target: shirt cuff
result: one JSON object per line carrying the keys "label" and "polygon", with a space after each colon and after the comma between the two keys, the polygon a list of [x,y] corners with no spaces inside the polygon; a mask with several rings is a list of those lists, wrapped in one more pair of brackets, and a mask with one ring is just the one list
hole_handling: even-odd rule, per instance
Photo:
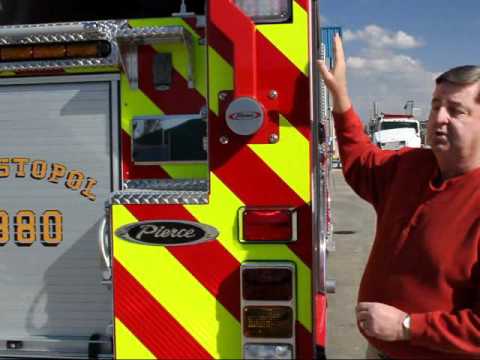
{"label": "shirt cuff", "polygon": [[410,340],[414,345],[415,343],[420,344],[421,340],[425,335],[427,331],[427,314],[418,313],[416,314],[410,314],[411,323],[410,324]]}

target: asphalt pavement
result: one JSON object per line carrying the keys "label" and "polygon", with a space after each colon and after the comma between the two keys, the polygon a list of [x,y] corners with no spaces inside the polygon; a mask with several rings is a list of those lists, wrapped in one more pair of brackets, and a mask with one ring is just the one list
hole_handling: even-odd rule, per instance
{"label": "asphalt pavement", "polygon": [[341,170],[334,169],[332,176],[332,210],[333,214],[335,251],[329,254],[327,265],[327,278],[336,280],[336,293],[328,295],[327,339],[326,350],[328,359],[355,359],[364,358],[366,350],[366,342],[357,329],[354,311],[360,279],[368,257],[374,234],[375,222],[375,214],[371,205],[358,197],[345,182]]}

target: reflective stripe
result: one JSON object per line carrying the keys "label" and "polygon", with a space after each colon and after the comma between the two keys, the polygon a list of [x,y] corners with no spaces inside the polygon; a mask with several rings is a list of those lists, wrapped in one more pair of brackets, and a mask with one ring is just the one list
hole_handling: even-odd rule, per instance
{"label": "reflective stripe", "polygon": [[302,72],[307,75],[308,73],[308,41],[299,41],[299,39],[308,39],[308,14],[300,5],[293,1],[293,14],[294,22],[289,24],[257,25],[257,30],[261,33],[273,44],[281,51],[283,55],[287,58]]}
{"label": "reflective stripe", "polygon": [[157,359],[135,336],[118,318],[115,318],[115,339],[116,355],[116,359],[152,359]]}
{"label": "reflective stripe", "polygon": [[[198,281],[168,250],[160,246],[149,246],[141,245],[115,238],[114,251],[115,257],[129,272],[180,324],[189,334],[215,358],[240,358],[240,324]],[[132,214],[123,206],[117,205],[113,207],[114,222],[114,228],[136,221]],[[159,264],[166,270],[163,274],[158,271]]]}
{"label": "reflective stripe", "polygon": [[310,201],[310,167],[309,160],[310,146],[308,140],[282,116],[280,116],[280,127],[279,142],[273,145],[269,144],[249,144],[250,148],[260,157],[307,203]]}
{"label": "reflective stripe", "polygon": [[163,113],[153,101],[140,90],[132,90],[128,84],[128,80],[123,73],[121,76],[121,127],[127,134],[131,136],[132,128],[132,117],[140,115],[158,115]]}
{"label": "reflective stripe", "polygon": [[[218,115],[219,113],[219,105],[218,96],[221,91],[233,89],[233,69],[231,65],[222,58],[218,52],[211,47],[210,46],[208,50],[209,62],[209,67],[211,70],[209,74],[209,84],[210,90],[209,107],[211,111]],[[215,72],[211,71],[215,68]],[[217,74],[223,74],[220,76]]]}
{"label": "reflective stripe", "polygon": [[277,244],[275,245],[267,245],[255,244],[251,245],[241,244],[238,240],[238,236],[237,213],[238,209],[244,205],[228,187],[212,172],[210,180],[211,182],[211,194],[209,206],[184,205],[185,207],[199,222],[207,224],[214,224],[219,231],[220,235],[217,239],[239,262],[250,260],[274,260],[291,261],[295,263],[297,268],[298,292],[297,296],[298,304],[298,321],[311,331],[312,322],[311,315],[311,272],[308,266],[286,245]]}

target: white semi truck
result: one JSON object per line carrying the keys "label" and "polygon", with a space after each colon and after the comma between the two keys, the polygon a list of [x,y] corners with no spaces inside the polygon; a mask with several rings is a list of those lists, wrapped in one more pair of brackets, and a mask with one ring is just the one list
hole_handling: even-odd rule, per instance
{"label": "white semi truck", "polygon": [[381,113],[371,120],[369,126],[369,132],[373,142],[382,149],[396,150],[406,146],[416,148],[421,147],[420,122],[411,115],[397,114],[391,114]]}

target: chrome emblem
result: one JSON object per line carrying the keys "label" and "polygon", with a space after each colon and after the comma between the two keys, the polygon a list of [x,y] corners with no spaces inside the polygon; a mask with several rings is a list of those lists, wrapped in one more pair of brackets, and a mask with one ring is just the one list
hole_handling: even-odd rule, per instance
{"label": "chrome emblem", "polygon": [[159,221],[145,221],[126,225],[116,230],[115,235],[125,240],[148,245],[172,246],[196,244],[216,239],[219,233],[214,227],[199,223],[187,221],[165,220]]}

